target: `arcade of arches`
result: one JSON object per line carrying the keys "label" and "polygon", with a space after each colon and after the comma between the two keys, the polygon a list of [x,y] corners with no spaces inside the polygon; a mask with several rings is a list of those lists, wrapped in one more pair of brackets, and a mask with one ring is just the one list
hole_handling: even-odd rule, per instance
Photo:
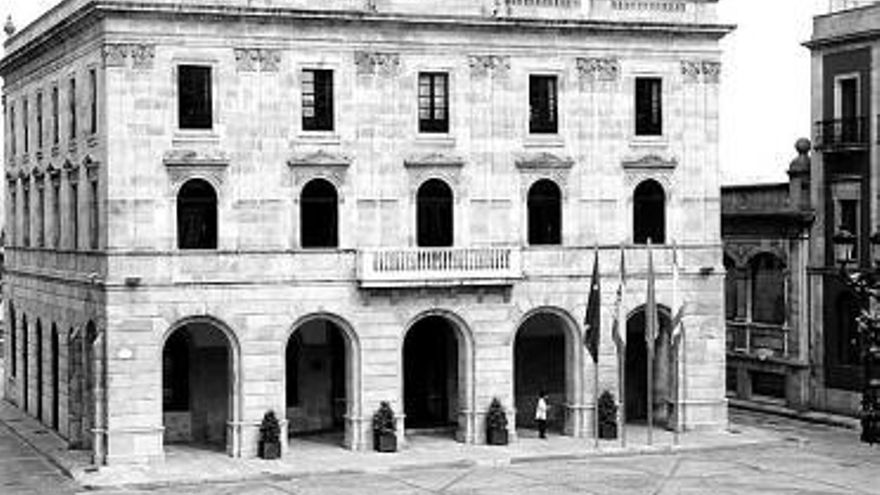
{"label": "arcade of arches", "polygon": [[403,345],[403,394],[407,428],[448,428],[454,433],[458,420],[459,410],[465,401],[462,395],[467,393],[461,382],[463,377],[459,337],[453,323],[441,316],[431,315],[418,320],[406,334]]}

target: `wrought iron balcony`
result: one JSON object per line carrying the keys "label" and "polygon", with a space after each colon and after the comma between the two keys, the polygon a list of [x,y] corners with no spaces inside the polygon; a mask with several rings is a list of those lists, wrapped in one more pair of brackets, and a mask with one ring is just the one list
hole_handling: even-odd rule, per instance
{"label": "wrought iron balcony", "polygon": [[477,247],[473,248],[409,248],[360,250],[358,254],[358,281],[362,288],[384,288],[464,285],[477,286],[510,285],[516,280],[522,278],[522,266],[520,249],[511,247]]}
{"label": "wrought iron balcony", "polygon": [[817,149],[830,150],[864,149],[869,145],[869,136],[870,121],[866,116],[849,118],[826,120],[815,122],[815,141]]}

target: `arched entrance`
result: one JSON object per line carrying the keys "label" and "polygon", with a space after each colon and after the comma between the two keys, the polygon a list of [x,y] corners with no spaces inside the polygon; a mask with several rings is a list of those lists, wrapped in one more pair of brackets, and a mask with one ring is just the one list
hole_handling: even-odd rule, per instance
{"label": "arched entrance", "polygon": [[[627,320],[625,387],[625,415],[627,422],[642,422],[647,419],[648,363],[647,345],[645,337],[645,308],[643,306],[631,312]],[[655,425],[665,425],[671,414],[673,396],[671,387],[672,373],[670,345],[670,331],[671,327],[670,314],[667,308],[658,306],[658,317],[659,329],[654,343],[653,384],[654,421]]]}
{"label": "arched entrance", "polygon": [[352,356],[354,349],[352,339],[341,325],[329,318],[319,316],[309,318],[298,324],[288,340],[286,348],[286,414],[289,424],[289,435],[300,437],[309,436],[342,445],[346,428],[346,417],[353,413],[353,377]]}
{"label": "arched entrance", "polygon": [[576,356],[578,340],[573,332],[570,324],[562,316],[548,310],[539,310],[526,317],[517,330],[514,345],[514,396],[517,428],[537,429],[534,417],[535,407],[539,393],[543,391],[547,394],[548,410],[548,430],[560,433],[573,432],[572,419],[567,415],[566,404],[577,404],[575,377],[574,370],[578,369]]}
{"label": "arched entrance", "polygon": [[666,218],[666,194],[662,186],[656,180],[648,179],[640,183],[635,189],[633,195],[633,241],[637,244],[646,244],[649,240],[654,244],[665,244]]}
{"label": "arched entrance", "polygon": [[418,432],[447,433],[465,441],[466,419],[459,414],[468,408],[469,401],[468,396],[469,385],[468,354],[470,347],[463,329],[455,322],[441,314],[428,314],[416,320],[408,329],[403,341],[403,405],[406,428]]}
{"label": "arched entrance", "polygon": [[220,450],[229,444],[227,423],[234,420],[234,397],[235,379],[234,374],[235,348],[229,333],[211,320],[199,319],[179,324],[165,339],[162,356],[162,390],[164,443],[182,443]]}
{"label": "arched entrance", "polygon": [[338,246],[338,196],[335,187],[329,182],[323,179],[313,179],[303,187],[300,200],[300,214],[301,244],[303,248],[332,248]]}

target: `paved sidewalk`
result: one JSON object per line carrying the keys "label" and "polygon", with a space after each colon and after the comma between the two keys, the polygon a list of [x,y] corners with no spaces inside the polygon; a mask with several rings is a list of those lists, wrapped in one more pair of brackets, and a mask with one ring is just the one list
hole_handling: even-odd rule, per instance
{"label": "paved sidewalk", "polygon": [[0,419],[18,435],[85,487],[93,488],[130,485],[143,488],[185,483],[227,482],[257,479],[292,477],[323,474],[404,472],[421,468],[442,467],[501,466],[553,459],[572,460],[601,456],[617,456],[647,453],[682,452],[706,449],[721,449],[760,444],[770,444],[791,440],[760,428],[739,426],[727,432],[691,432],[682,435],[677,446],[670,432],[654,429],[652,446],[647,444],[647,429],[643,426],[627,426],[627,446],[622,446],[620,441],[601,441],[598,450],[592,440],[552,435],[548,440],[536,439],[531,431],[522,431],[518,441],[507,446],[464,445],[447,438],[428,436],[413,436],[402,451],[397,453],[353,452],[325,442],[300,439],[291,440],[289,453],[281,460],[233,459],[223,453],[184,446],[167,446],[165,461],[146,465],[92,467],[87,452],[67,450],[64,441],[48,429],[7,402],[0,401]]}

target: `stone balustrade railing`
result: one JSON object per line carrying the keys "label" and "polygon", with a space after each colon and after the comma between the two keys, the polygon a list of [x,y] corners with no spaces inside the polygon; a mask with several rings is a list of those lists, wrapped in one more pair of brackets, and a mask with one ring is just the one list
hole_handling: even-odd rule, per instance
{"label": "stone balustrade railing", "polygon": [[360,286],[368,288],[443,285],[508,285],[517,279],[522,278],[522,266],[519,248],[503,247],[481,247],[459,248],[448,248],[416,248],[370,249],[359,251],[358,276]]}

